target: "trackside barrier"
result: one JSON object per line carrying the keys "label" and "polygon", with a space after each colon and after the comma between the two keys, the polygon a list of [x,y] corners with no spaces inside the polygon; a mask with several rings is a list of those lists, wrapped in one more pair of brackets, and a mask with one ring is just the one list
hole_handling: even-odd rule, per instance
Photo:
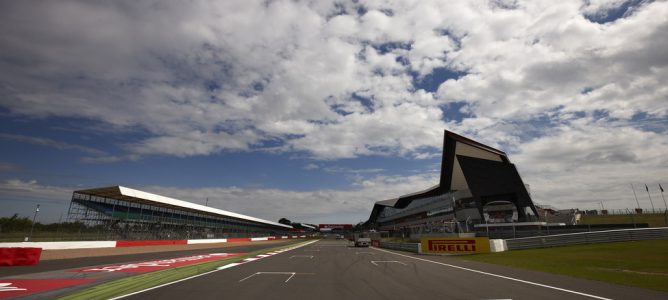
{"label": "trackside barrier", "polygon": [[186,245],[188,241],[186,240],[121,240],[116,242],[116,247],[125,247],[142,246],[146,246],[169,245]]}
{"label": "trackside barrier", "polygon": [[38,263],[40,259],[42,248],[0,248],[0,266],[23,266],[34,265]]}
{"label": "trackside barrier", "polygon": [[[78,249],[126,247],[139,246],[170,245],[201,244],[214,243],[240,242],[263,241],[270,240],[285,239],[292,238],[288,236],[268,237],[246,238],[212,239],[182,240],[133,240],[111,241],[88,241],[66,242],[30,242],[8,243],[0,243],[0,248],[25,248],[29,247],[36,248],[41,248],[45,250]],[[304,238],[307,236],[296,236],[294,238]]]}
{"label": "trackside barrier", "polygon": [[227,241],[227,239],[197,239],[195,240],[189,240],[188,239],[187,244],[198,244],[217,243],[226,243]]}
{"label": "trackside barrier", "polygon": [[489,253],[490,251],[490,240],[486,237],[423,237],[421,240],[421,253],[428,254],[433,254],[462,255],[466,254]]}
{"label": "trackside barrier", "polygon": [[250,242],[251,240],[251,238],[227,238],[228,242]]}
{"label": "trackside barrier", "polygon": [[490,248],[490,252],[500,252],[507,251],[508,249],[507,245],[505,240],[501,239],[491,239],[489,240]]}
{"label": "trackside barrier", "polygon": [[617,242],[639,240],[668,239],[668,227],[661,227],[659,228],[650,228],[630,229],[599,231],[593,232],[575,233],[522,238],[509,239],[505,240],[508,250],[530,249],[570,245],[598,243]]}
{"label": "trackside barrier", "polygon": [[41,248],[44,250],[76,249],[99,248],[111,248],[116,247],[116,241],[82,241],[80,242],[32,242],[10,243],[0,243],[0,247],[28,247]]}
{"label": "trackside barrier", "polygon": [[388,249],[404,251],[416,253],[421,253],[420,245],[422,244],[418,243],[404,243],[382,242],[382,241],[379,243],[379,247]]}

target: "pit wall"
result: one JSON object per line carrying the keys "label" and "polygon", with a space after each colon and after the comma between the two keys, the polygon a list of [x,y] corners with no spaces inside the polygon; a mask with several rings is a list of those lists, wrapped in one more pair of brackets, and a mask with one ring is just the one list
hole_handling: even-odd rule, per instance
{"label": "pit wall", "polygon": [[306,235],[294,236],[273,236],[267,237],[245,238],[213,239],[178,240],[130,240],[108,241],[92,241],[70,242],[30,242],[8,243],[0,243],[0,248],[41,248],[45,250],[79,249],[96,248],[130,247],[137,246],[173,245],[199,244],[216,243],[250,242],[257,241],[262,241],[282,239],[305,238]]}

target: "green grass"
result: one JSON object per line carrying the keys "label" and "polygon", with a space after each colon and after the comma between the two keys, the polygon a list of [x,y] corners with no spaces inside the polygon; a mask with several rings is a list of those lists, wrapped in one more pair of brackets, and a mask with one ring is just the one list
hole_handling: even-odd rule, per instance
{"label": "green grass", "polygon": [[455,258],[467,260],[484,262],[539,271],[559,274],[613,283],[663,291],[668,291],[668,240],[653,240],[649,241],[639,241],[597,244],[512,251],[468,256]]}
{"label": "green grass", "polygon": [[287,245],[255,251],[247,254],[226,259],[174,268],[132,276],[94,286],[90,288],[59,298],[60,299],[74,300],[85,299],[107,299],[127,294],[181,279],[214,270],[219,267],[242,259],[277,250],[294,246],[301,243],[296,243],[291,245]]}
{"label": "green grass", "polygon": [[630,215],[583,215],[579,223],[577,224],[622,224],[643,223],[647,223],[651,227],[661,227],[668,226],[667,219],[668,221],[668,215],[662,214],[636,214]]}

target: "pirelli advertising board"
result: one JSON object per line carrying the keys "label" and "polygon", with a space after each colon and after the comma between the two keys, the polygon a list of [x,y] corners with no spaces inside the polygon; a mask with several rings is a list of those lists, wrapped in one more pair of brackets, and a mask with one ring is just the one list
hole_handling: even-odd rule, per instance
{"label": "pirelli advertising board", "polygon": [[486,237],[482,237],[478,238],[421,238],[421,247],[422,253],[449,254],[465,254],[488,253],[490,252],[489,239]]}

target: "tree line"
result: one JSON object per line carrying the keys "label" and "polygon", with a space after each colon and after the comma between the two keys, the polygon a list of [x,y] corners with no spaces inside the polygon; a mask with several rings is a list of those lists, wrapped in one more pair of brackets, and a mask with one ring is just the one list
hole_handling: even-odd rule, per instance
{"label": "tree line", "polygon": [[[16,213],[10,217],[0,217],[0,233],[23,232],[29,231],[33,226],[33,221],[27,217],[19,217],[17,213]],[[34,231],[76,231],[88,228],[82,222],[66,222],[47,224],[42,224],[38,222],[35,222]]]}

